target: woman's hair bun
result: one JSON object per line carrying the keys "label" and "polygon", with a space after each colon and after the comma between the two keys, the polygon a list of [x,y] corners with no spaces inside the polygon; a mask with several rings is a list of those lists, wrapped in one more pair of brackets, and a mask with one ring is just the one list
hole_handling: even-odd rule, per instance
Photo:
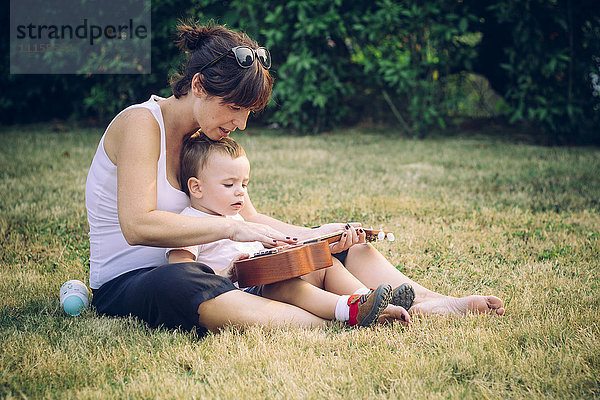
{"label": "woman's hair bun", "polygon": [[[218,97],[225,104],[234,104],[240,107],[255,110],[259,110],[265,107],[269,100],[273,84],[273,79],[266,69],[262,68],[259,63],[254,63],[251,68],[240,68],[234,57],[224,57],[229,50],[237,46],[248,46],[252,48],[257,48],[258,44],[244,33],[231,30],[212,21],[203,26],[195,22],[181,21],[178,25],[174,36],[176,45],[185,53],[180,71],[172,74],[170,78],[170,82],[173,94],[177,99],[187,95],[191,89],[194,78],[198,73],[200,83],[205,92],[211,96]],[[221,59],[225,60],[217,63]]]}
{"label": "woman's hair bun", "polygon": [[192,23],[182,22],[177,27],[175,44],[183,51],[194,51],[202,46],[202,44],[214,34],[212,25],[204,26],[199,26]]}

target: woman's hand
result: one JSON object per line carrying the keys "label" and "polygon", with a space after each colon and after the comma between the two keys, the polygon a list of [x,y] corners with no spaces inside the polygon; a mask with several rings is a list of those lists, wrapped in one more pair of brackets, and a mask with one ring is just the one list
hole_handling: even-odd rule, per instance
{"label": "woman's hand", "polygon": [[315,237],[341,232],[343,233],[339,241],[334,243],[330,244],[330,249],[332,254],[343,252],[355,244],[364,243],[366,242],[366,234],[361,228],[361,223],[349,223],[345,224],[341,223],[328,223],[310,231],[311,237]]}
{"label": "woman's hand", "polygon": [[341,231],[346,230],[348,225],[352,227],[357,228],[361,227],[361,223],[353,222],[351,223],[330,223],[322,225],[317,228],[310,230],[310,236],[313,237],[327,235],[332,233],[336,233]]}
{"label": "woman's hand", "polygon": [[285,235],[269,226],[259,223],[235,221],[232,232],[229,238],[234,241],[243,242],[259,241],[266,247],[274,247],[286,244],[296,244],[298,239]]}
{"label": "woman's hand", "polygon": [[340,253],[348,249],[355,244],[366,243],[366,235],[364,231],[360,226],[360,224],[347,224],[342,226],[343,232],[339,241],[334,243],[330,244],[330,249],[332,254]]}

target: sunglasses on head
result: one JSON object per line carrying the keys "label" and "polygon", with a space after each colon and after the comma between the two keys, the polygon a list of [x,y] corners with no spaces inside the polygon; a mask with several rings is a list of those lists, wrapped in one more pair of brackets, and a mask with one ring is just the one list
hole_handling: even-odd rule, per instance
{"label": "sunglasses on head", "polygon": [[213,65],[223,58],[231,51],[233,53],[238,64],[242,68],[250,68],[256,59],[265,69],[269,69],[271,65],[271,59],[269,51],[265,47],[260,47],[255,50],[247,46],[236,46],[218,56],[217,58],[200,68],[199,72]]}

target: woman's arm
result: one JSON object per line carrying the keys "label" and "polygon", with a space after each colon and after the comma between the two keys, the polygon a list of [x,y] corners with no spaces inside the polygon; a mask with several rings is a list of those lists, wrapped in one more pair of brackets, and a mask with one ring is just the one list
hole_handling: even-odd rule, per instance
{"label": "woman's arm", "polygon": [[262,225],[241,222],[226,218],[200,218],[181,215],[157,209],[157,164],[160,152],[160,127],[148,110],[140,109],[126,112],[113,123],[105,139],[105,149],[109,157],[117,167],[117,203],[119,220],[123,234],[129,244],[163,247],[180,247],[205,243],[227,238],[238,241],[259,241],[266,245],[273,245],[275,240],[286,241],[285,236],[272,228]]}
{"label": "woman's arm", "polygon": [[244,206],[240,213],[246,221],[267,225],[291,237],[301,240],[316,236],[313,230],[309,228],[289,224],[263,214],[257,212],[250,199],[250,198],[247,192],[245,196]]}
{"label": "woman's arm", "polygon": [[248,194],[246,194],[246,198],[244,204],[244,209],[240,212],[245,220],[270,226],[275,229],[291,237],[302,241],[332,233],[344,231],[341,240],[330,245],[331,252],[335,254],[343,251],[355,244],[363,243],[366,241],[364,232],[357,232],[355,228],[361,227],[360,223],[352,223],[348,224],[340,223],[332,223],[326,224],[314,229],[288,224],[266,215],[259,213],[253,206]]}

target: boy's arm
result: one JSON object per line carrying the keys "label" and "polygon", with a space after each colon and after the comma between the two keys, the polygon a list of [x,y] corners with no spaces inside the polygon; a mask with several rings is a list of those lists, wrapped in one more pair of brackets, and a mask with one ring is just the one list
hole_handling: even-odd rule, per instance
{"label": "boy's arm", "polygon": [[[181,263],[188,262],[196,262],[196,256],[191,252],[185,249],[170,249],[168,255],[168,260],[169,264]],[[237,275],[234,267],[234,263],[239,260],[249,258],[249,254],[240,254],[233,258],[231,262],[228,267],[220,271],[216,270],[214,271],[216,275],[219,275],[229,279],[233,282],[237,282]]]}

